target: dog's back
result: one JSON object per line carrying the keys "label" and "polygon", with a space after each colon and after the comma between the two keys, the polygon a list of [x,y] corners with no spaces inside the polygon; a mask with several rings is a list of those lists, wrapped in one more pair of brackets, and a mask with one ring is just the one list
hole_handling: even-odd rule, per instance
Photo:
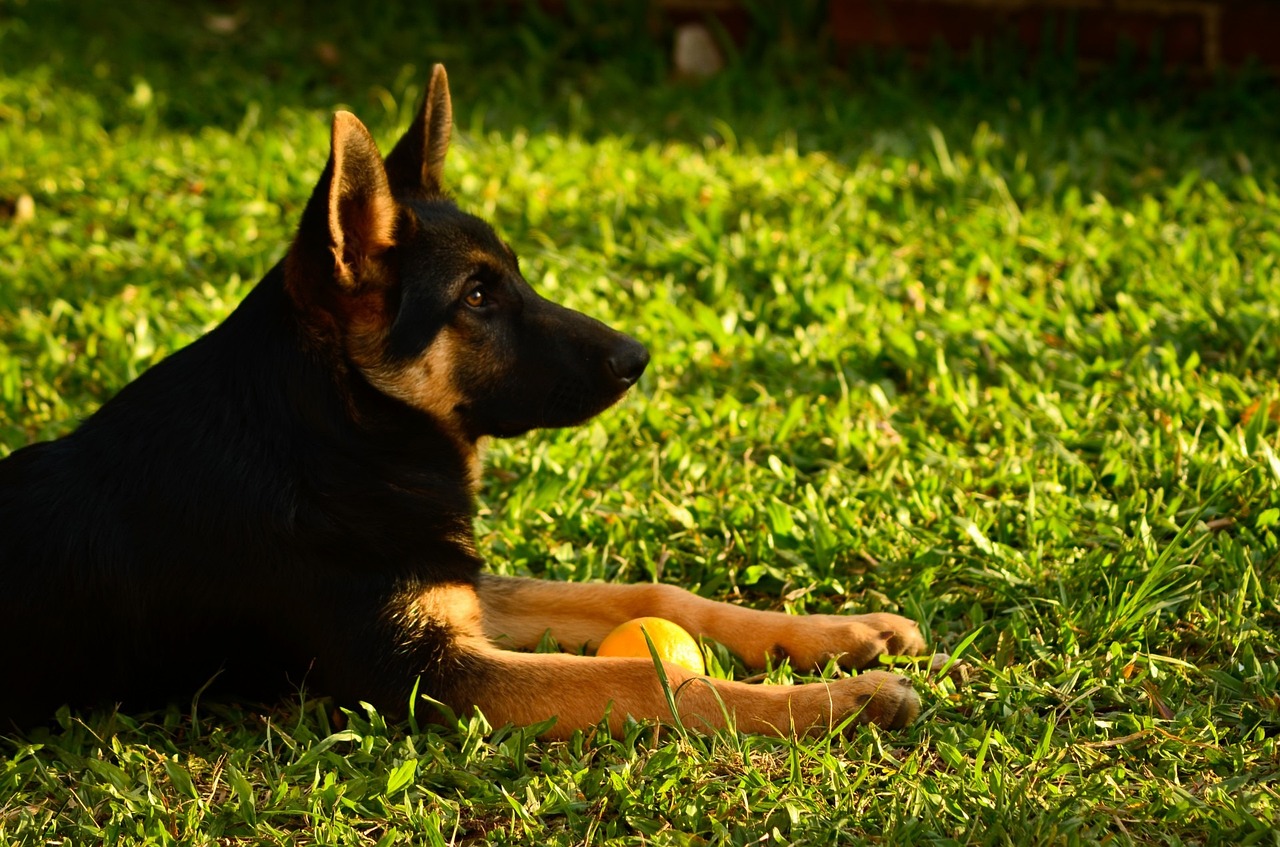
{"label": "dog's back", "polygon": [[[244,562],[228,561],[220,572],[199,566],[229,543],[209,544],[238,510],[236,499],[218,498],[218,476],[227,473],[228,465],[206,459],[233,450],[222,414],[234,416],[243,400],[227,393],[215,363],[228,355],[221,329],[152,369],[114,398],[72,434],[57,441],[27,446],[0,463],[0,564],[7,589],[0,597],[0,637],[11,646],[5,712],[24,718],[17,708],[44,716],[71,691],[87,701],[115,691],[136,690],[149,679],[163,686],[162,676],[178,676],[200,664],[199,649],[208,640],[186,638],[201,618],[200,602],[211,592],[197,590],[198,576],[233,583]],[[184,441],[192,450],[173,450]]]}

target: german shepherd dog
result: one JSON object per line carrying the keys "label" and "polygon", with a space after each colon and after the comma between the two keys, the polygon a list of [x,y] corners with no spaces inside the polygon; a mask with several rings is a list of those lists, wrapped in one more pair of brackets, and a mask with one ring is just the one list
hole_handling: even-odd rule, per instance
{"label": "german shepherd dog", "polygon": [[301,684],[344,703],[369,702],[393,717],[405,715],[415,689],[463,715],[478,707],[493,725],[556,721],[545,734],[560,738],[603,721],[616,734],[630,717],[775,734],[822,731],[849,718],[897,728],[915,719],[920,703],[907,678],[883,671],[796,686],[763,686],[704,678],[674,665],[664,667],[679,715],[673,716],[653,660],[531,652],[548,632],[561,646],[591,649],[618,623],[640,616],[657,615],[723,644],[754,669],[786,656],[797,667],[815,668],[836,657],[846,668],[865,668],[883,654],[919,654],[924,646],[915,624],[894,614],[793,616],[726,605],[668,585],[563,584],[483,574],[471,525],[482,441],[583,422],[615,403],[642,375],[650,358],[643,345],[593,319],[540,298],[521,275],[515,254],[485,222],[462,211],[444,192],[441,176],[453,123],[446,73],[436,65],[421,111],[384,162],[364,125],[344,111],[333,119],[330,155],[288,252],[220,326],[143,374],[65,438],[16,450],[0,464],[0,725],[43,723],[63,704],[157,704],[196,693],[211,679],[236,696],[276,697]]}

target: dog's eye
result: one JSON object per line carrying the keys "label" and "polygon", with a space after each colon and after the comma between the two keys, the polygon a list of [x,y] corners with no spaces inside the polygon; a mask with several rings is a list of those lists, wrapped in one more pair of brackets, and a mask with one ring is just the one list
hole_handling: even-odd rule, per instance
{"label": "dog's eye", "polygon": [[466,305],[472,308],[480,308],[488,304],[488,298],[482,287],[477,286],[473,289],[465,296],[464,301]]}

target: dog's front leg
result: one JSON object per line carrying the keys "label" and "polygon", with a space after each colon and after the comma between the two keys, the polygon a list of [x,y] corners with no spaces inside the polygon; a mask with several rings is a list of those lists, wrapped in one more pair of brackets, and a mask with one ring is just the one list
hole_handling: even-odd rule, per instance
{"label": "dog's front leg", "polygon": [[[503,651],[478,639],[458,658],[457,671],[436,696],[460,714],[478,707],[492,725],[527,725],[555,718],[557,722],[543,735],[563,739],[578,729],[588,729],[606,718],[611,734],[620,736],[626,719],[669,721],[674,717],[652,660]],[[907,677],[875,670],[832,682],[788,686],[752,685],[698,676],[672,663],[663,664],[681,724],[703,733],[731,726],[742,732],[784,736],[826,732],[851,717],[855,723],[873,723],[886,728],[901,728],[915,719],[921,704]]]}
{"label": "dog's front leg", "polygon": [[484,632],[496,645],[519,649],[533,649],[548,631],[564,649],[594,648],[613,627],[632,618],[651,615],[669,619],[694,634],[719,641],[755,670],[787,657],[794,665],[806,669],[820,667],[832,658],[849,668],[867,668],[882,655],[921,655],[926,648],[916,623],[898,615],[885,613],[858,615],[790,615],[778,612],[759,611],[701,598],[679,587],[657,584],[563,583],[532,579],[484,576],[478,586]]}
{"label": "dog's front leg", "polygon": [[[611,732],[619,734],[627,717],[643,720],[670,720],[673,716],[654,663],[651,659],[607,658],[561,654],[518,653],[497,648],[480,621],[493,607],[495,592],[505,591],[506,602],[535,600],[544,585],[531,580],[508,584],[483,581],[478,591],[461,582],[421,588],[401,595],[390,608],[403,646],[395,652],[403,659],[418,660],[426,692],[459,713],[478,707],[494,725],[525,725],[557,718],[547,735],[564,738],[575,730],[592,727],[607,717]],[[832,682],[787,686],[752,685],[703,677],[671,663],[663,664],[680,720],[691,729],[708,730],[732,725],[741,731],[782,735],[825,731],[849,718],[890,728],[905,726],[919,713],[919,700],[908,679],[887,672],[870,672]],[[639,596],[641,592],[623,592],[598,596]],[[578,586],[587,592],[610,586]],[[585,593],[575,598],[586,604]]]}

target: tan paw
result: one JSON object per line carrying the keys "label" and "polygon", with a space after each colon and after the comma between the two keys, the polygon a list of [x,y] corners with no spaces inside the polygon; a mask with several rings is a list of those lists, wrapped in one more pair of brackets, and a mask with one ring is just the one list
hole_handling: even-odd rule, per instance
{"label": "tan paw", "polygon": [[873,665],[881,655],[921,655],[925,652],[925,643],[915,622],[901,616],[889,613],[874,613],[862,615],[812,615],[795,617],[785,639],[775,647],[775,653],[789,657],[794,668],[818,668],[835,658],[842,667],[859,669]]}
{"label": "tan paw", "polygon": [[897,674],[881,671],[868,671],[853,677],[832,683],[835,709],[834,724],[852,715],[856,723],[873,723],[885,729],[900,729],[912,723],[921,711],[920,699],[908,678]]}

